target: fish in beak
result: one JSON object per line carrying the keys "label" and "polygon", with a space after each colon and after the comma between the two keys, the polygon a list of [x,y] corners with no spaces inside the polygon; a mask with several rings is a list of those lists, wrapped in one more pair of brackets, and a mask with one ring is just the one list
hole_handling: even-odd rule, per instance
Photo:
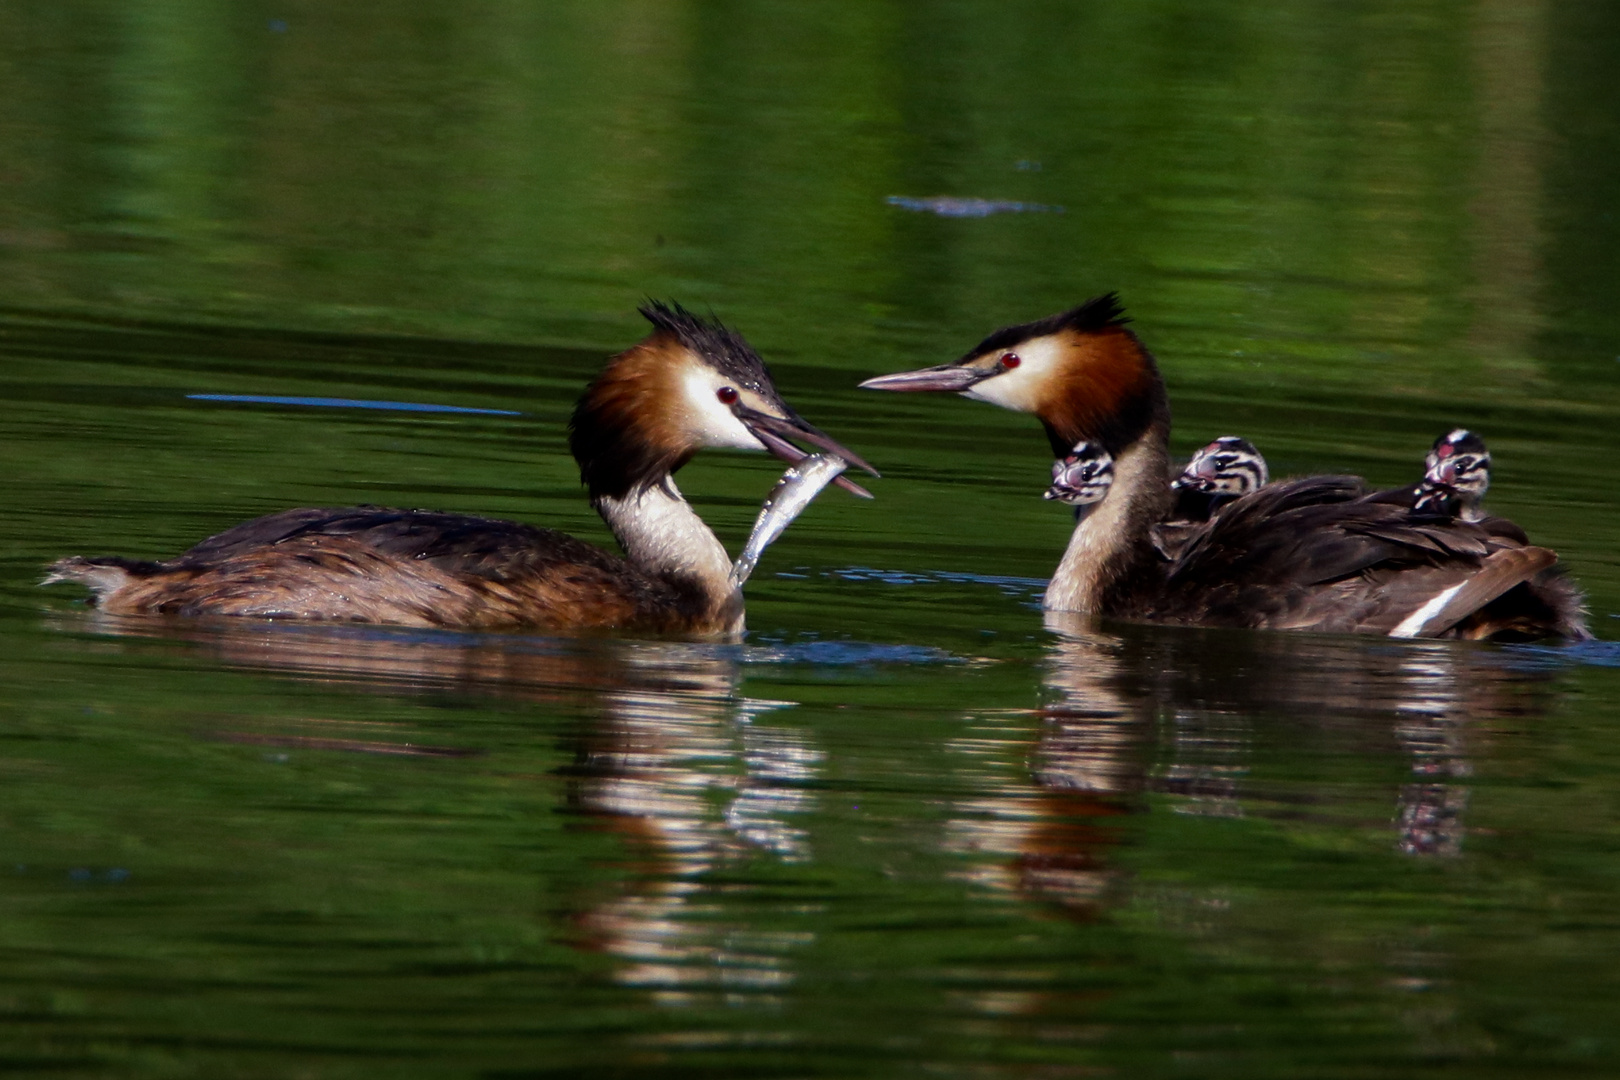
{"label": "fish in beak", "polygon": [[763,502],[753,530],[734,564],[731,579],[738,588],[748,580],[764,551],[810,503],[829,482],[835,482],[850,463],[838,456],[830,454],[814,454],[789,467],[774,489]]}
{"label": "fish in beak", "polygon": [[[877,477],[879,472],[858,455],[791,412],[785,419],[751,408],[739,401],[732,405],[732,412],[743,425],[775,456],[791,465],[797,464],[811,455],[788,440],[798,440],[819,448]],[[869,491],[842,475],[838,475],[833,482],[862,498],[873,498]]]}

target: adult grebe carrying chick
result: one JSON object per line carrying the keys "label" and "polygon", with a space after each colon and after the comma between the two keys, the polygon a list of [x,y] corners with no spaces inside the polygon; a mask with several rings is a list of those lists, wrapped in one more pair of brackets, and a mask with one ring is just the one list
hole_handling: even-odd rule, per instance
{"label": "adult grebe carrying chick", "polygon": [[[812,457],[792,441],[808,444],[877,475],[862,459],[800,418],[780,396],[763,361],[740,335],[680,307],[651,302],[640,309],[655,329],[646,339],[613,358],[579,400],[570,423],[570,447],[591,500],[625,551],[623,559],[563,533],[521,523],[448,513],[368,507],[294,509],[251,520],[203,541],[170,561],[72,557],[56,561],[44,582],[77,581],[90,587],[101,610],[116,614],[220,615],[352,621],[454,628],[618,629],[642,632],[719,635],[739,634],[745,622],[740,579],[719,540],[679,493],[672,475],[702,447],[766,450],[794,465]],[[813,470],[816,485],[832,481],[869,498],[836,467]]]}
{"label": "adult grebe carrying chick", "polygon": [[1110,293],[1043,320],[997,330],[955,363],[872,378],[863,387],[897,391],[947,391],[1038,416],[1058,457],[1085,440],[1111,461],[1111,483],[1078,524],[1044,596],[1046,609],[1176,624],[1505,640],[1590,637],[1576,591],[1561,579],[1555,552],[1527,543],[1521,530],[1502,519],[1414,515],[1411,506],[1377,501],[1358,477],[1321,476],[1268,484],[1233,501],[1166,557],[1152,542],[1154,528],[1172,514],[1172,493],[1167,485],[1170,414],[1165,386],[1153,357],[1130,328],[1115,296]]}

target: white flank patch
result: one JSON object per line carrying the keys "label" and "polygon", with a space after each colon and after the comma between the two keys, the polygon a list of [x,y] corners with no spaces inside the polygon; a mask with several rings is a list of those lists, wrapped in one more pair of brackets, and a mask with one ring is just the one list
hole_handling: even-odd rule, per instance
{"label": "white flank patch", "polygon": [[1465,581],[1438,594],[1390,631],[1388,637],[1409,638],[1419,636],[1425,628],[1425,624],[1442,610],[1453,596],[1459,592],[1468,582]]}

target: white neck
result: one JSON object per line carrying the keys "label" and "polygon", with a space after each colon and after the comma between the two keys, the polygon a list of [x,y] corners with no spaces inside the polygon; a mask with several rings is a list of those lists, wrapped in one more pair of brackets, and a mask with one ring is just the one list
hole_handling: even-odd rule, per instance
{"label": "white neck", "polygon": [[696,586],[706,593],[714,610],[729,621],[728,631],[739,632],[743,629],[743,607],[741,591],[730,579],[732,563],[720,541],[683,498],[671,477],[665,477],[662,482],[632,491],[623,497],[597,496],[592,501],[626,553],[629,560],[648,573],[688,588]]}
{"label": "white neck", "polygon": [[1114,459],[1114,480],[1103,500],[1077,524],[1068,546],[1047,588],[1042,604],[1045,609],[1098,614],[1104,591],[1129,568],[1142,533],[1151,523],[1163,517],[1168,508],[1168,455],[1162,431],[1151,429]]}

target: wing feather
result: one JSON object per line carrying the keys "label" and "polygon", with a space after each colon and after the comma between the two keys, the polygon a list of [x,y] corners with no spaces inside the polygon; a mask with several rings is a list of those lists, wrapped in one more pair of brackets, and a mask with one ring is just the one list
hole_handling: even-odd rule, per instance
{"label": "wing feather", "polygon": [[1505,626],[1516,633],[1541,621],[1566,638],[1585,635],[1578,594],[1550,570],[1558,561],[1553,551],[1529,545],[1522,530],[1504,519],[1489,517],[1476,522],[1412,513],[1403,489],[1368,493],[1359,478],[1328,476],[1276,483],[1239,499],[1214,520],[1194,530],[1172,561],[1149,617],[1196,624],[1423,636],[1490,636]]}

